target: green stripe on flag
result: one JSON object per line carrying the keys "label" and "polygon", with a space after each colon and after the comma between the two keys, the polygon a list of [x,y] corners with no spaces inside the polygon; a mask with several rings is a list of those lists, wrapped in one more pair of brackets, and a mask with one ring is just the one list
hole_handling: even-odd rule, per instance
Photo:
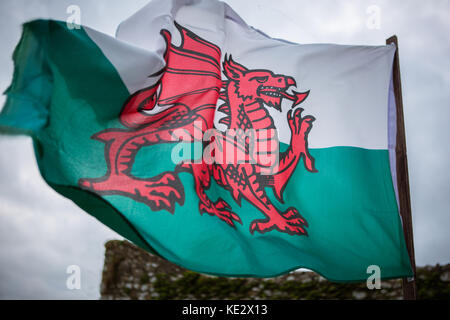
{"label": "green stripe on flag", "polygon": [[[364,281],[368,276],[366,272],[368,265],[380,265],[383,278],[393,278],[412,274],[404,240],[391,177],[387,150],[372,150],[350,147],[335,147],[320,149],[310,149],[311,153],[316,160],[317,173],[311,173],[305,170],[301,161],[284,191],[284,205],[278,202],[270,189],[266,189],[272,202],[283,211],[294,204],[309,223],[308,237],[294,237],[281,233],[249,234],[248,229],[252,220],[265,217],[245,200],[238,206],[227,191],[214,183],[207,192],[213,201],[221,196],[242,219],[243,225],[237,225],[238,233],[233,231],[218,218],[198,214],[198,198],[194,191],[194,180],[190,174],[182,173],[181,178],[186,194],[185,205],[172,216],[166,212],[150,212],[145,205],[124,197],[116,196],[105,197],[120,210],[125,212],[133,207],[133,212],[127,216],[135,225],[139,225],[143,234],[165,258],[191,269],[207,273],[207,270],[218,270],[215,274],[274,276],[298,267],[310,268],[333,281]],[[170,157],[171,145],[157,145],[140,149],[132,173],[143,178],[150,176],[154,173],[174,169]],[[99,170],[98,174],[105,173]]]}

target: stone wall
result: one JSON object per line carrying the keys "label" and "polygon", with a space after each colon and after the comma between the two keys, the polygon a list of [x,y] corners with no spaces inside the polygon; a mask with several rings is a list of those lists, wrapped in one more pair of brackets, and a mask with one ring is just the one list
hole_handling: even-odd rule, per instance
{"label": "stone wall", "polygon": [[[332,283],[315,273],[311,272],[292,272],[286,275],[267,279],[214,277],[189,271],[148,253],[126,241],[113,240],[106,243],[105,261],[101,287],[101,299],[402,299],[402,293],[401,280],[394,280],[382,281],[382,286],[380,290],[368,290],[365,283],[359,284],[350,284]],[[444,266],[422,267],[417,270],[418,299],[450,299],[450,264]]]}

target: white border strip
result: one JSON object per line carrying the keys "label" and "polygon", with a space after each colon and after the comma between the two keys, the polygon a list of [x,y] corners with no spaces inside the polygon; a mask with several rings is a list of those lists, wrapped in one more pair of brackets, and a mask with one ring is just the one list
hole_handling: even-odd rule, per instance
{"label": "white border strip", "polygon": [[397,203],[398,208],[400,212],[399,198],[398,193],[397,176],[396,167],[397,169],[396,160],[396,142],[397,128],[396,105],[394,89],[393,82],[393,73],[391,73],[391,79],[389,88],[388,103],[388,146],[390,166],[391,174],[395,192]]}

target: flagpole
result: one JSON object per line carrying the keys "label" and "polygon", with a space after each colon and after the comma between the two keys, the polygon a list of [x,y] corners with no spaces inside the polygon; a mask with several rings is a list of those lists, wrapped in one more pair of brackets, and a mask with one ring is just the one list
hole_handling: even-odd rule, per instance
{"label": "flagpole", "polygon": [[413,278],[403,278],[403,295],[405,300],[416,300],[416,269],[415,260],[411,209],[409,182],[408,171],[406,141],[402,95],[399,60],[398,41],[395,35],[386,40],[386,44],[394,43],[396,47],[393,66],[393,82],[396,106],[397,131],[396,140],[396,165],[398,193],[399,198],[400,212],[406,244],[414,274]]}

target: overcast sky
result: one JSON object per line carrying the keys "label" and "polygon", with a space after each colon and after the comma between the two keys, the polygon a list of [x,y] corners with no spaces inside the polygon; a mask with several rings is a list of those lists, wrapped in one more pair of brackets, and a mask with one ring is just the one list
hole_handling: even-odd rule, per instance
{"label": "overcast sky", "polygon": [[[399,40],[412,204],[417,265],[450,263],[450,214],[450,176],[448,172],[450,103],[450,45],[448,38],[450,31],[450,0],[418,0],[379,1],[373,0],[317,1],[225,0],[249,24],[274,37],[300,43],[326,43],[380,45],[392,34],[396,34]],[[0,137],[0,298],[61,299],[98,299],[99,295],[105,240],[122,238],[47,186],[39,173],[29,137]],[[83,1],[39,0],[1,0],[0,5],[0,90],[4,91],[10,83],[13,71],[11,55],[20,37],[22,23],[35,18],[67,19],[67,6],[74,4],[81,8],[81,23],[113,36],[118,24],[146,4],[149,0],[89,0]],[[69,290],[66,286],[66,267],[74,264],[81,267],[81,290]],[[380,29],[370,29],[367,24],[372,4],[380,9]],[[0,109],[6,99],[0,96]]]}

